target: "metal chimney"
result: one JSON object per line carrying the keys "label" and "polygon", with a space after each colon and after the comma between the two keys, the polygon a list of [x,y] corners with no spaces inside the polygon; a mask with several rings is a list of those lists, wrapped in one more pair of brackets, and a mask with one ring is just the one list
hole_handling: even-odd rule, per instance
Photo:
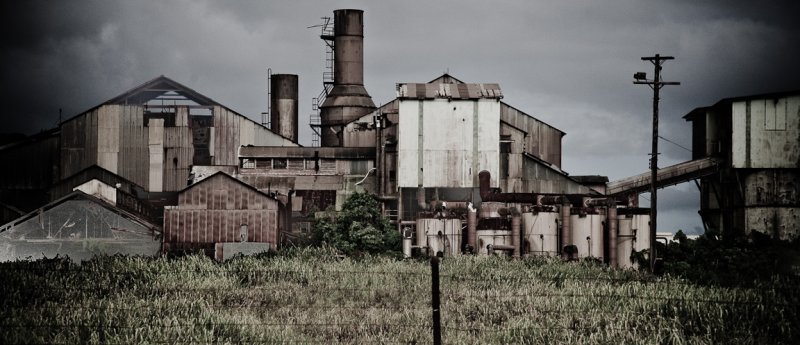
{"label": "metal chimney", "polygon": [[271,130],[275,133],[287,138],[297,143],[298,138],[298,76],[293,74],[273,74],[270,81],[271,93],[271,105],[270,114]]}
{"label": "metal chimney", "polygon": [[[321,137],[321,146],[342,146],[342,138],[341,133],[344,125],[375,110],[375,105],[363,84],[363,11],[354,9],[340,9],[334,11],[334,34],[333,38],[334,60],[334,80],[333,87],[320,107]],[[326,40],[331,37],[321,37]]]}

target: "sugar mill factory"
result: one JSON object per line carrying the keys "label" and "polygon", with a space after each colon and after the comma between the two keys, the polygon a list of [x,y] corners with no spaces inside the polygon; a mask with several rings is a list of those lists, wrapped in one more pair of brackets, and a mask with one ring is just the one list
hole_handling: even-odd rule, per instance
{"label": "sugar mill factory", "polygon": [[[427,82],[396,84],[396,99],[376,106],[364,84],[363,51],[364,38],[363,11],[343,8],[321,26],[321,37],[329,54],[320,95],[314,98],[311,125],[314,134],[310,148],[298,144],[298,75],[270,74],[269,111],[259,123],[165,76],[156,77],[86,111],[61,121],[58,127],[0,147],[0,159],[6,167],[0,173],[0,261],[60,255],[82,258],[96,253],[154,255],[170,251],[201,250],[219,259],[277,248],[289,239],[309,233],[317,212],[340,209],[348,195],[368,191],[381,203],[381,210],[402,235],[405,255],[480,255],[592,257],[616,267],[634,267],[630,254],[650,248],[649,210],[638,206],[638,195],[652,187],[649,172],[610,182],[603,175],[573,176],[562,170],[562,131],[506,103],[499,83],[468,83],[446,73]],[[723,99],[714,105],[693,110],[684,117],[693,124],[692,160],[657,170],[657,188],[694,180],[702,192],[700,215],[706,228],[729,234],[747,234],[755,230],[783,240],[797,238],[800,153],[800,91]]]}

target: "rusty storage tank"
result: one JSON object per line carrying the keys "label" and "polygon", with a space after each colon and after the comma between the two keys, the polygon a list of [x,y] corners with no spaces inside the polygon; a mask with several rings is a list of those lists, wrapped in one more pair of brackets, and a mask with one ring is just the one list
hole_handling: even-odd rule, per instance
{"label": "rusty storage tank", "polygon": [[[503,230],[485,229],[476,231],[477,253],[480,255],[489,255],[488,247],[489,245],[496,246],[512,246],[512,234],[511,230]],[[510,256],[512,252],[506,251],[496,251],[495,253],[502,255],[506,255]]]}
{"label": "rusty storage tank", "polygon": [[440,223],[434,227],[426,226],[426,232],[434,229],[442,229],[441,232],[433,230],[437,232],[427,232],[427,240],[430,255],[437,255],[441,251],[445,257],[450,257],[460,255],[462,238],[462,223],[460,219],[448,218],[450,219],[428,219],[428,221],[437,221]]}
{"label": "rusty storage tank", "polygon": [[649,248],[650,235],[649,224],[650,219],[649,214],[628,214],[618,216],[617,256],[619,268],[636,268],[639,266],[630,258],[633,251],[641,251]]}
{"label": "rusty storage tank", "polygon": [[570,224],[572,235],[572,242],[578,248],[578,258],[594,257],[602,260],[604,257],[604,228],[603,223],[605,219],[605,215],[595,214],[587,214],[583,215],[577,214],[570,215]]}
{"label": "rusty storage tank", "polygon": [[557,220],[561,217],[558,212],[526,212],[522,214],[522,225],[526,254],[541,256],[558,256],[558,227]]}
{"label": "rusty storage tank", "polygon": [[[363,11],[354,9],[340,9],[334,11],[334,36],[332,37],[334,54],[334,80],[333,87],[320,107],[321,135],[321,147],[342,146],[342,132],[344,125],[375,110],[375,105],[363,84]],[[332,38],[322,37],[326,39]]]}
{"label": "rusty storage tank", "polygon": [[270,84],[271,92],[271,100],[270,115],[271,131],[295,142],[298,140],[298,76],[293,74],[272,74]]}

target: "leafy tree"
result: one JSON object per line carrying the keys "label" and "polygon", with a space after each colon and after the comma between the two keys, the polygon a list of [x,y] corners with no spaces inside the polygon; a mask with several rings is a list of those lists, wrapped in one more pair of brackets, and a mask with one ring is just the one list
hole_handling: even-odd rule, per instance
{"label": "leafy tree", "polygon": [[348,255],[357,255],[365,253],[397,255],[400,248],[401,241],[399,233],[381,214],[378,202],[369,193],[354,193],[346,200],[342,207],[342,211],[332,216],[319,219],[315,222],[313,235],[315,245],[328,245]]}

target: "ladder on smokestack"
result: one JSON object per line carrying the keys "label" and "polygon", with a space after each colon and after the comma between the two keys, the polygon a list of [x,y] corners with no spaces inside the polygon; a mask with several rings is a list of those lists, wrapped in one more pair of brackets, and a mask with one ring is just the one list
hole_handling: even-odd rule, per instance
{"label": "ladder on smokestack", "polygon": [[320,107],[324,102],[327,96],[333,87],[334,79],[334,24],[330,17],[322,17],[323,23],[320,25],[321,29],[320,37],[325,43],[326,48],[325,55],[325,66],[322,77],[323,81],[323,88],[319,95],[312,99],[312,113],[310,116],[310,126],[312,130],[312,147],[320,147],[321,122]]}

